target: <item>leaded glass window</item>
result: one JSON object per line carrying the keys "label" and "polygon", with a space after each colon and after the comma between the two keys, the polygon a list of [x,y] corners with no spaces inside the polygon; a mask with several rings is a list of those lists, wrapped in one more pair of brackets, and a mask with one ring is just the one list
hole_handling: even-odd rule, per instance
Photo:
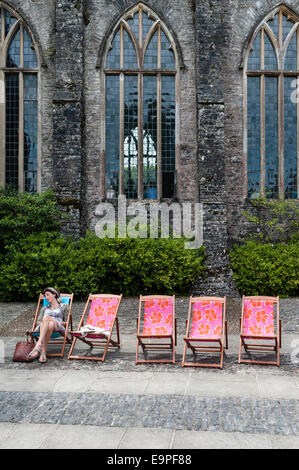
{"label": "leaded glass window", "polygon": [[10,185],[20,191],[37,192],[38,140],[38,63],[36,48],[31,33],[20,17],[0,2],[0,132],[1,136],[0,151],[0,186]]}
{"label": "leaded glass window", "polygon": [[176,156],[176,114],[175,110],[178,69],[178,61],[174,42],[169,32],[156,15],[142,4],[138,4],[125,15],[116,26],[109,42],[104,63],[106,105],[105,118],[106,127],[105,138],[105,194],[108,199],[123,195],[130,199],[148,199],[173,198],[175,194]]}
{"label": "leaded glass window", "polygon": [[252,36],[247,54],[244,71],[246,83],[245,90],[245,107],[246,111],[245,120],[247,127],[246,140],[247,170],[247,193],[249,197],[253,197],[257,194],[263,194],[271,198],[285,198],[294,199],[298,198],[299,182],[298,168],[299,142],[299,101],[298,97],[299,71],[299,35],[298,24],[299,18],[285,6],[276,8],[259,26]]}

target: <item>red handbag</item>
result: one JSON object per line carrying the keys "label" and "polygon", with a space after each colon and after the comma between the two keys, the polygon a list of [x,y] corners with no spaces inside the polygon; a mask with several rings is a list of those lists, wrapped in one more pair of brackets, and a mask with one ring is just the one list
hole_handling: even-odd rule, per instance
{"label": "red handbag", "polygon": [[29,353],[33,350],[35,346],[34,342],[30,341],[29,342],[27,337],[27,341],[19,342],[16,345],[13,358],[13,361],[20,362],[31,362],[33,359],[27,357]]}

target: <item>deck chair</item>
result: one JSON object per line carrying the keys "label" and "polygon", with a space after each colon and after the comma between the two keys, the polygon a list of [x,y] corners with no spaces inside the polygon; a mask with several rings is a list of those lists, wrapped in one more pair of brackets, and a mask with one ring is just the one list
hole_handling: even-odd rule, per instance
{"label": "deck chair", "polygon": [[[238,363],[250,363],[261,364],[280,365],[279,352],[281,345],[281,322],[279,318],[279,297],[251,296],[242,296],[242,313],[240,325],[241,329],[240,334],[239,356]],[[273,351],[276,357],[276,361],[249,359],[242,359],[243,347],[246,353],[252,351],[262,352]],[[267,344],[261,342],[267,341]]]}
{"label": "deck chair", "polygon": [[[177,336],[177,332],[175,314],[175,296],[155,295],[151,296],[140,296],[139,303],[139,309],[137,321],[136,363],[175,363],[175,348]],[[153,359],[139,359],[139,352],[140,346],[145,356],[147,356],[147,350],[158,351],[171,350],[171,357],[168,359],[163,358]]]}
{"label": "deck chair", "polygon": [[[62,303],[65,303],[69,305],[66,318],[65,332],[62,336],[60,332],[53,332],[49,340],[48,344],[55,345],[61,345],[61,350],[57,353],[47,353],[47,356],[52,357],[63,357],[65,349],[66,343],[71,344],[68,334],[69,327],[72,328],[72,310],[73,294],[64,294],[64,293],[59,296],[62,300]],[[34,317],[32,328],[27,333],[34,341],[38,340],[40,333],[34,331],[36,327],[39,313],[41,306],[45,306],[49,304],[43,294],[40,293],[37,306]]]}
{"label": "deck chair", "polygon": [[[103,294],[90,294],[87,301],[77,329],[77,331],[71,331],[70,333],[73,338],[72,345],[69,352],[68,359],[80,359],[95,360],[104,362],[109,347],[116,348],[120,348],[120,339],[119,324],[117,315],[119,306],[123,295]],[[103,355],[73,355],[73,350],[78,339],[92,348],[104,348]],[[90,332],[85,333],[81,331],[86,315],[87,317],[85,324],[92,330]],[[115,324],[116,326],[116,341],[112,339],[112,335]],[[103,332],[96,332],[96,330],[100,328]],[[92,332],[93,328],[95,332]]]}
{"label": "deck chair", "polygon": [[[183,353],[182,366],[213,367],[222,368],[223,364],[224,348],[228,349],[227,328],[227,322],[225,318],[226,310],[226,297],[194,297],[190,296],[188,316],[186,323],[186,334],[184,338],[184,349]],[[198,352],[220,352],[220,358],[217,363],[197,362],[195,360]],[[193,354],[193,362],[186,362],[186,354],[189,347]]]}

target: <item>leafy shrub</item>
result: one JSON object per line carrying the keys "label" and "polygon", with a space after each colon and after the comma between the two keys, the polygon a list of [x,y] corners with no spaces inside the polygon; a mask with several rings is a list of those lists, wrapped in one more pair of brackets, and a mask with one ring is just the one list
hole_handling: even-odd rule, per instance
{"label": "leafy shrub", "polygon": [[267,199],[265,196],[261,195],[250,201],[254,210],[245,210],[243,214],[251,224],[253,232],[252,239],[259,241],[263,243],[268,242],[288,242],[295,238],[298,240],[299,236],[299,210],[298,203],[292,200],[274,199]]}
{"label": "leafy shrub", "polygon": [[270,243],[263,244],[252,241],[249,241],[242,246],[231,251],[230,258],[236,285],[241,295],[265,295],[286,297],[299,295],[299,241],[295,240],[287,244],[283,243],[272,244]]}
{"label": "leafy shrub", "polygon": [[2,282],[0,286],[0,300],[5,301],[35,299],[38,293],[45,287],[49,285],[57,286],[63,292],[74,292],[76,299],[85,299],[90,292],[98,292],[121,293],[126,296],[133,296],[152,293],[161,294],[187,294],[195,278],[203,272],[203,248],[196,250],[185,250],[183,239],[133,239],[129,238],[121,239],[98,238],[94,233],[89,232],[85,237],[78,240],[67,238],[56,232],[43,232],[36,234],[31,234],[18,240],[9,247],[5,256],[5,262],[0,265],[0,277]]}
{"label": "leafy shrub", "polygon": [[0,253],[4,253],[5,247],[21,239],[29,234],[38,233],[45,231],[57,231],[60,227],[59,219],[61,216],[54,193],[49,191],[34,195],[25,192],[20,194],[14,190],[0,188],[0,231],[1,235],[0,244]]}

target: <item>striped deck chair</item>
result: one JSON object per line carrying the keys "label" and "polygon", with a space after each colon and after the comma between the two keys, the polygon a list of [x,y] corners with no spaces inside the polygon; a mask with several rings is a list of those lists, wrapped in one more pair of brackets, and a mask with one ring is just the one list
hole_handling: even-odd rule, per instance
{"label": "striped deck chair", "polygon": [[[175,349],[177,334],[175,314],[175,296],[151,295],[153,296],[140,296],[139,303],[139,311],[137,321],[136,363],[175,363]],[[145,357],[147,356],[147,351],[160,351],[171,350],[171,357],[166,359],[162,357],[154,359],[139,359],[139,350],[141,347]]]}
{"label": "striped deck chair", "polygon": [[[66,343],[72,343],[68,338],[68,331],[69,327],[72,328],[72,311],[73,294],[66,294],[59,294],[63,304],[68,304],[69,308],[68,307],[67,314],[65,320],[66,323],[65,328],[65,334],[62,336],[60,332],[53,332],[49,340],[48,345],[61,345],[61,350],[57,353],[47,353],[47,356],[52,357],[63,357],[65,349]],[[38,340],[40,333],[34,331],[36,327],[39,313],[41,306],[41,302],[45,306],[49,304],[43,294],[40,294],[33,322],[32,329],[26,333],[31,336],[34,341]]]}
{"label": "striped deck chair", "polygon": [[[122,297],[122,295],[105,294],[90,294],[87,301],[76,332],[71,330],[70,334],[72,335],[73,339],[72,345],[69,352],[68,359],[79,359],[96,360],[104,362],[109,347],[120,348],[120,338],[118,318],[117,316],[118,310]],[[77,339],[85,343],[90,347],[104,349],[102,355],[73,355],[73,352]],[[112,337],[113,329],[116,324],[116,331],[117,339],[113,341]],[[87,317],[85,324],[90,332],[86,331],[84,333],[84,322],[86,315]],[[102,332],[96,331],[101,330]]]}
{"label": "striped deck chair", "polygon": [[[184,338],[184,349],[183,353],[182,366],[213,367],[222,368],[223,364],[224,348],[228,349],[227,328],[227,323],[225,318],[226,308],[226,297],[194,297],[190,296],[188,316],[186,324],[186,334]],[[199,362],[195,360],[198,352],[220,352],[220,358],[219,362]],[[187,362],[186,359],[187,348],[190,348],[193,354],[193,362]]]}
{"label": "striped deck chair", "polygon": [[[279,318],[279,297],[255,296],[242,296],[242,311],[239,353],[238,363],[250,363],[261,364],[280,365],[279,352],[281,345],[281,322]],[[264,352],[273,351],[276,357],[276,361],[249,359],[243,359],[242,356],[243,347],[246,353],[251,351]]]}

